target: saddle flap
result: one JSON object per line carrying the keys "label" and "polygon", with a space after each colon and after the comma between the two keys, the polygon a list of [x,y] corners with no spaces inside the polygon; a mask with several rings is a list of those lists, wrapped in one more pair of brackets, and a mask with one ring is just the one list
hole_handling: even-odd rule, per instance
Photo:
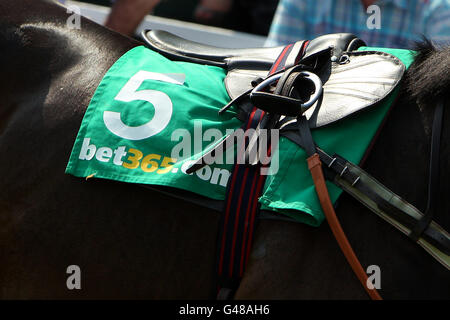
{"label": "saddle flap", "polygon": [[320,75],[323,82],[323,97],[319,100],[309,109],[305,113],[311,128],[320,127],[332,123],[378,103],[391,93],[401,80],[406,69],[403,63],[396,57],[387,53],[375,51],[354,51],[344,53],[340,61],[330,63],[331,67]]}

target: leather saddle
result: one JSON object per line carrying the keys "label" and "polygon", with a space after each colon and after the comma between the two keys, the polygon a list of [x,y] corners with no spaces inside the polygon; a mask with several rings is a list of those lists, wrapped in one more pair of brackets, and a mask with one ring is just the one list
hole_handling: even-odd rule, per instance
{"label": "leather saddle", "polygon": [[[310,41],[300,40],[289,47],[290,52],[284,61],[284,70],[300,64],[311,70],[318,75],[322,83],[323,91],[322,97],[304,113],[311,128],[320,127],[332,123],[378,103],[393,91],[400,81],[405,71],[405,66],[397,57],[383,52],[373,51],[354,51],[366,44],[354,35],[347,33],[337,33],[320,36]],[[190,62],[220,67],[227,70],[225,85],[231,99],[235,99],[251,91],[257,83],[266,78],[275,61],[288,47],[230,49],[211,46],[202,44],[182,38],[168,32],[160,30],[144,30],[141,35],[148,47],[153,50],[172,60]]]}

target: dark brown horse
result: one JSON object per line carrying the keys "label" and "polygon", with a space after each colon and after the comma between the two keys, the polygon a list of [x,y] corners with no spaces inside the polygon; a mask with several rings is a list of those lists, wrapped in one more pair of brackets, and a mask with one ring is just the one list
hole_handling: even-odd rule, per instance
{"label": "dark brown horse", "polygon": [[[206,209],[138,186],[97,179],[84,180],[64,174],[65,168],[84,113],[95,90],[105,72],[126,51],[140,43],[110,31],[85,19],[81,20],[81,29],[69,29],[65,23],[69,17],[65,9],[48,1],[28,0],[0,1],[0,298],[138,298],[159,299],[214,298],[214,265],[219,215]],[[235,297],[243,299],[367,299],[366,294],[347,264],[326,224],[316,228],[290,222],[261,220],[258,225],[252,253],[245,275]],[[366,164],[367,170],[394,191],[422,210],[426,203],[430,132],[435,98],[444,96],[450,87],[450,51],[437,52],[425,48],[411,72],[409,89],[400,96]],[[337,212],[363,266],[378,265],[381,270],[381,296],[391,299],[450,298],[450,273],[415,244],[348,196],[342,196]],[[449,167],[450,112],[445,112],[441,156],[441,179],[437,222],[446,229],[450,230]],[[67,290],[67,267],[76,264],[81,268],[81,290]]]}

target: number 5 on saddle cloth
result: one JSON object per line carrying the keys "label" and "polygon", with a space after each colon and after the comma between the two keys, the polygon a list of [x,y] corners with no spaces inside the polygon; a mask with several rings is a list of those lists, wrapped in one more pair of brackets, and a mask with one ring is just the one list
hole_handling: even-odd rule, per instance
{"label": "number 5 on saddle cloth", "polygon": [[[248,141],[247,150],[257,143],[259,129],[279,129],[281,135],[291,140],[304,149],[309,158],[315,155],[322,162],[326,178],[349,193],[381,217],[412,238],[444,266],[450,269],[450,235],[432,220],[429,213],[425,215],[383,186],[359,168],[337,155],[330,156],[314,143],[309,129],[322,127],[339,121],[351,115],[375,105],[387,97],[397,86],[405,71],[405,65],[393,55],[379,51],[354,51],[366,44],[352,34],[332,34],[319,37],[311,41],[301,41],[285,47],[250,49],[230,49],[216,48],[192,42],[163,31],[143,31],[142,36],[150,48],[171,59],[217,66],[227,69],[225,81],[226,88],[232,100],[222,111],[232,107],[240,108],[238,118],[244,122],[244,128],[254,128],[256,133]],[[253,231],[253,226],[258,208],[257,204],[265,178],[259,174],[261,165],[254,157],[245,164],[235,164],[229,184],[222,217],[222,229],[219,237],[217,265],[219,293],[220,298],[228,298],[237,287],[249,255]],[[204,161],[201,157],[187,172],[193,172],[203,167]],[[217,154],[221,147],[210,151],[207,155]],[[220,143],[224,146],[227,139],[234,139],[231,135]],[[420,220],[422,226],[417,231]]]}

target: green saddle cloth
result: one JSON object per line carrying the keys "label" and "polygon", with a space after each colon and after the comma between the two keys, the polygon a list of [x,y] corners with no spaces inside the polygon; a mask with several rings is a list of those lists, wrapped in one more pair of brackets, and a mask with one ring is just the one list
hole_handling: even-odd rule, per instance
{"label": "green saddle cloth", "polygon": [[[106,73],[87,108],[65,172],[78,177],[102,178],[125,182],[167,186],[188,190],[213,199],[222,200],[226,198],[226,187],[232,168],[232,164],[211,164],[189,176],[185,171],[193,159],[198,159],[204,150],[213,145],[229,132],[242,126],[233,108],[220,116],[217,111],[230,101],[224,85],[226,70],[216,67],[183,62],[174,62],[140,45],[125,53]],[[305,152],[287,138],[280,137],[279,146],[273,156],[279,159],[279,168],[271,168],[272,174],[268,175],[260,201],[262,210],[270,210],[313,226],[319,226],[324,218],[306,162]],[[337,153],[355,164],[360,162],[394,99],[398,89],[383,101],[357,114],[332,124],[312,131],[313,138],[320,147],[329,154]],[[358,50],[373,50],[382,51],[395,55],[408,67],[414,59],[414,52],[407,50],[363,47]],[[343,191],[331,183],[327,182],[332,202],[336,200]]]}

